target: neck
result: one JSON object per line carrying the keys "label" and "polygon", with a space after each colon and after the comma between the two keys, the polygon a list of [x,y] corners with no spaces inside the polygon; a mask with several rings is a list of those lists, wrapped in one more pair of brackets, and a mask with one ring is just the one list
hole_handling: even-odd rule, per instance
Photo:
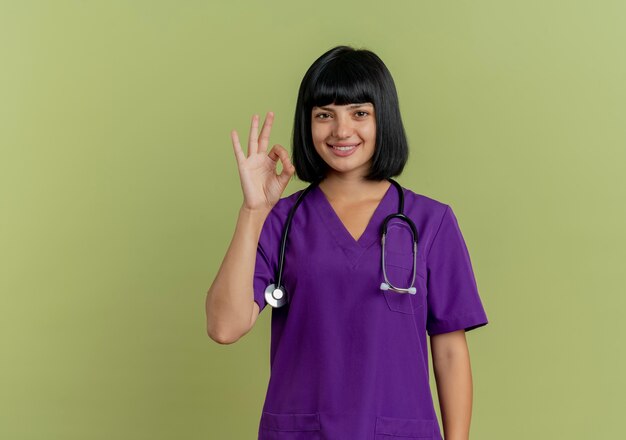
{"label": "neck", "polygon": [[386,178],[381,181],[371,181],[360,178],[352,178],[345,176],[329,175],[320,182],[319,186],[329,200],[341,202],[352,202],[365,200],[374,198],[379,199],[385,194],[391,184]]}

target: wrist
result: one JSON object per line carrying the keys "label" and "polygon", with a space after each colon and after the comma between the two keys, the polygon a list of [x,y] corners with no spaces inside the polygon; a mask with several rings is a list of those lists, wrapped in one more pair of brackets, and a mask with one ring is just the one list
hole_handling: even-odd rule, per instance
{"label": "wrist", "polygon": [[240,214],[241,214],[253,217],[263,217],[263,218],[268,216],[271,210],[271,208],[250,208],[242,204],[239,210]]}

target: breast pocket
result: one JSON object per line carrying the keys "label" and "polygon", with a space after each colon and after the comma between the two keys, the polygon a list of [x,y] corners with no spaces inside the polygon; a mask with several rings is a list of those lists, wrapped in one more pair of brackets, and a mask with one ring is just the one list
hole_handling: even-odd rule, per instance
{"label": "breast pocket", "polygon": [[260,423],[260,433],[259,440],[322,440],[322,435],[319,413],[272,413],[263,411]]}
{"label": "breast pocket", "polygon": [[[416,289],[416,294],[402,293],[391,290],[382,291],[389,308],[391,311],[409,314],[414,314],[416,310],[424,306],[426,291],[426,266],[424,261],[418,258],[416,264],[415,279],[414,286]],[[385,265],[387,277],[392,284],[397,287],[404,288],[409,287],[413,273],[413,253],[399,253],[386,249],[385,254]]]}
{"label": "breast pocket", "polygon": [[382,416],[378,416],[376,420],[375,433],[375,440],[389,440],[393,439],[404,440],[424,440],[429,439],[431,440],[435,438],[435,421],[427,419],[418,419],[396,418]]}

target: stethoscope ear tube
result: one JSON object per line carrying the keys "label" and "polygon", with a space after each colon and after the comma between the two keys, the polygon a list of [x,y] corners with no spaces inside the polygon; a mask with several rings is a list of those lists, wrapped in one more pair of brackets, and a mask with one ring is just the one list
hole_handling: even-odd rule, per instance
{"label": "stethoscope ear tube", "polygon": [[380,284],[380,290],[386,291],[387,290],[391,290],[398,291],[401,293],[417,294],[416,293],[416,288],[414,287],[410,287],[405,289],[403,288],[393,288],[388,284],[384,282]]}
{"label": "stethoscope ear tube", "polygon": [[[380,285],[380,289],[384,291],[391,290],[400,293],[416,294],[416,289],[414,285],[416,271],[418,235],[417,229],[413,221],[403,213],[404,209],[404,194],[402,188],[399,183],[392,179],[388,179],[396,186],[399,194],[399,206],[398,213],[392,214],[386,217],[382,224],[381,253],[381,262],[383,274],[385,281]],[[411,230],[413,241],[413,266],[412,277],[410,285],[408,288],[402,288],[394,286],[387,278],[385,260],[385,246],[388,223],[394,218],[397,218],[409,224]]]}
{"label": "stethoscope ear tube", "polygon": [[[380,289],[384,291],[388,290],[392,290],[399,293],[403,293],[416,294],[417,291],[414,285],[416,271],[417,255],[417,246],[418,240],[417,231],[414,224],[411,219],[401,214],[392,214],[386,218],[383,224],[383,232],[381,240],[381,249],[382,247],[381,256],[382,262],[381,262],[383,274],[385,281],[380,285]],[[387,222],[393,218],[401,218],[407,222],[411,227],[413,235],[413,264],[412,277],[410,287],[406,288],[395,287],[387,278],[385,260],[385,243]]]}

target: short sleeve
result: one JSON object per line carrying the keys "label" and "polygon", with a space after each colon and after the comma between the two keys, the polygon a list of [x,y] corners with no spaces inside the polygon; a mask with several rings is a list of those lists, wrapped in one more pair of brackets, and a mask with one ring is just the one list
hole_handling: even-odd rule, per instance
{"label": "short sleeve", "polygon": [[277,252],[280,237],[277,236],[277,231],[274,225],[275,221],[273,213],[271,211],[265,221],[263,226],[257,247],[253,284],[254,296],[254,300],[259,306],[261,312],[265,307],[266,303],[264,294],[266,287],[274,281],[276,265],[273,259]]}
{"label": "short sleeve", "polygon": [[429,336],[463,329],[467,331],[486,325],[488,320],[480,298],[468,251],[456,218],[450,206],[447,205],[427,256],[427,319],[426,328]]}

